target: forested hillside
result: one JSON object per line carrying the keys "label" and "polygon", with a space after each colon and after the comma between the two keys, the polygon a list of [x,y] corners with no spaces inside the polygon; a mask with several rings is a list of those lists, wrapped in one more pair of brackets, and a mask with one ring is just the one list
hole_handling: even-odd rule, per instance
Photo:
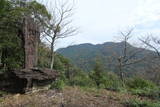
{"label": "forested hillside", "polygon": [[[72,63],[81,68],[85,71],[90,71],[93,69],[95,62],[96,58],[98,58],[102,61],[103,65],[106,70],[115,71],[118,64],[118,58],[124,54],[125,42],[113,43],[115,42],[106,42],[106,43],[94,45],[92,44],[83,44],[70,46],[66,48],[62,48],[57,50],[57,52],[66,57],[70,59]],[[141,61],[134,64],[130,66],[129,67],[128,71],[134,72],[145,69],[145,63],[147,63],[149,59],[151,59],[154,55],[155,54],[153,51],[142,48],[135,47],[127,43],[127,50],[128,48],[127,54],[135,54],[131,57],[134,59],[134,58],[137,59],[143,58],[145,59]],[[136,67],[136,69],[133,69],[133,67]],[[128,56],[129,58],[129,55]]]}

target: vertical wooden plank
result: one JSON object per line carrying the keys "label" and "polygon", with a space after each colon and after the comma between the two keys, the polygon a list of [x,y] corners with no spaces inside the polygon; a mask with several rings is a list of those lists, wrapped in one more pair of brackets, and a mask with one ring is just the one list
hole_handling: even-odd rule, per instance
{"label": "vertical wooden plank", "polygon": [[25,44],[24,42],[25,57],[25,68],[29,68],[29,69],[37,66],[37,56],[38,44],[40,35],[39,30],[35,23],[34,24],[34,20],[31,18],[27,18],[25,19],[24,20],[23,32],[24,40]]}

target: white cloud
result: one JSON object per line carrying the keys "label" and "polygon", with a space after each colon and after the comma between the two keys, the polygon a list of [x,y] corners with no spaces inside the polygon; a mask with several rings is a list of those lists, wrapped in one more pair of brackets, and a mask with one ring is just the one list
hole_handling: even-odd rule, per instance
{"label": "white cloud", "polygon": [[80,34],[79,34],[75,37],[70,37],[63,40],[60,40],[57,44],[57,48],[66,46],[72,44],[87,43],[85,42],[96,43],[101,43],[107,41],[115,40],[114,38],[118,33],[121,30],[125,29],[126,27],[130,27],[134,26],[137,27],[135,32],[140,35],[145,33],[146,32],[160,33],[160,30],[158,30],[160,27],[160,0],[76,0],[76,7],[75,14],[73,18],[74,22],[74,25],[80,27]]}
{"label": "white cloud", "polygon": [[133,24],[141,25],[144,24],[152,23],[156,21],[160,20],[160,1],[158,0],[141,0],[141,3],[140,1],[139,6],[137,6],[132,16],[132,20]]}

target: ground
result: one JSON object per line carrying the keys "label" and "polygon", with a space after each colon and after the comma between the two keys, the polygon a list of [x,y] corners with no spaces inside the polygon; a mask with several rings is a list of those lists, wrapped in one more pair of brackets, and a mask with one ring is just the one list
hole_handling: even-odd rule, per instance
{"label": "ground", "polygon": [[98,89],[89,88],[71,87],[65,87],[62,91],[50,90],[43,89],[39,90],[35,90],[29,93],[27,93],[23,95],[19,94],[11,95],[7,95],[3,97],[0,98],[0,107],[127,107],[122,103],[130,99],[136,99],[134,98],[141,100],[149,100],[146,98],[141,98],[137,96],[130,95],[130,94],[115,92],[102,89],[96,90]]}

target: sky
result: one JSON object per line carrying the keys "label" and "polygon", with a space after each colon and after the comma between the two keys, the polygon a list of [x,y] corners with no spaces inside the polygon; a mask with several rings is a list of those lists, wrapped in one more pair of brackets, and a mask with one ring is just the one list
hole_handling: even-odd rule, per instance
{"label": "sky", "polygon": [[[56,49],[72,45],[84,43],[88,43],[97,44],[106,42],[111,41],[117,41],[120,35],[119,32],[121,31],[125,31],[131,28],[134,28],[132,42],[134,41],[135,42],[140,38],[150,33],[157,36],[160,34],[160,0],[75,0],[75,7],[74,14],[72,17],[73,21],[73,25],[79,28],[78,31],[79,32],[77,35],[60,40],[57,41],[56,45]],[[71,0],[66,0],[69,1]]]}

